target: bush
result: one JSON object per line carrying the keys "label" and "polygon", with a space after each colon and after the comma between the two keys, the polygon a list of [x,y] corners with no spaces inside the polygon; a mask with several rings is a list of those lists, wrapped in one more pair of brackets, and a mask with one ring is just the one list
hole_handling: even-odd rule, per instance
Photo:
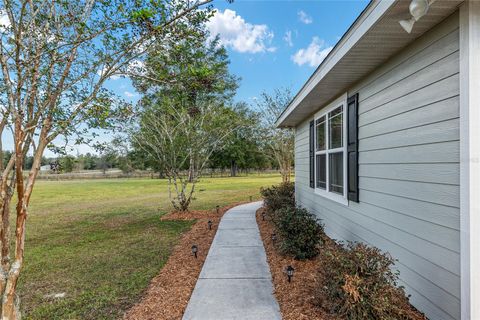
{"label": "bush", "polygon": [[370,247],[364,244],[349,242],[346,246],[332,245],[322,251],[322,261],[321,278],[318,297],[321,307],[329,311],[347,319],[423,319],[410,305],[403,288],[397,286],[399,273],[391,270],[394,264],[393,258],[389,255],[381,252],[378,248]]}
{"label": "bush", "polygon": [[273,221],[277,232],[279,236],[279,241],[278,248],[282,254],[290,255],[299,260],[314,258],[319,252],[318,247],[321,243],[322,235],[324,234],[323,227],[318,219],[304,208],[286,207],[275,212]]}
{"label": "bush", "polygon": [[260,192],[264,200],[264,205],[268,212],[268,213],[272,214],[276,211],[283,208],[291,208],[295,207],[295,192],[294,183],[290,182],[286,183],[283,183],[277,186],[273,186],[269,188],[262,188]]}

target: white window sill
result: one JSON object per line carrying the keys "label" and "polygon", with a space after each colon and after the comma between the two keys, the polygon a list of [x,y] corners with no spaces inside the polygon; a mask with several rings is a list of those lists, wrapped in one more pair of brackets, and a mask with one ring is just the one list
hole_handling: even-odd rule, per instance
{"label": "white window sill", "polygon": [[327,199],[328,199],[346,206],[348,206],[349,202],[347,198],[339,194],[331,193],[333,192],[328,192],[324,190],[317,188],[315,188],[315,194]]}

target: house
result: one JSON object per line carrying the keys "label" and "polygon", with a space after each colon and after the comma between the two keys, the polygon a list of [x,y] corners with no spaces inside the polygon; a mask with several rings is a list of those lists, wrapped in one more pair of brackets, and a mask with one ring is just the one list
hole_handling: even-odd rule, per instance
{"label": "house", "polygon": [[362,241],[388,252],[399,261],[396,265],[401,273],[401,284],[411,296],[411,303],[432,319],[480,319],[480,29],[480,1],[373,0],[369,4],[300,90],[277,121],[278,127],[289,127],[295,129],[296,202],[322,219],[330,236],[339,240]]}
{"label": "house", "polygon": [[46,172],[51,170],[51,166],[49,164],[47,165],[43,165],[40,167],[40,171],[42,172]]}

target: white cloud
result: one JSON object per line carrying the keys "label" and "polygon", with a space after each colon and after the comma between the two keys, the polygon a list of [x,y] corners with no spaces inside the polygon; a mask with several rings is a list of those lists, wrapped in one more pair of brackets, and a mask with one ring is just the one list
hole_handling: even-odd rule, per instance
{"label": "white cloud", "polygon": [[129,74],[133,74],[140,75],[144,73],[145,73],[145,64],[143,61],[136,59],[131,61],[130,61],[127,67],[127,73]]}
{"label": "white cloud", "polygon": [[307,14],[307,13],[302,10],[301,10],[299,11],[298,12],[298,16],[300,21],[305,24],[311,24],[313,21],[312,17]]}
{"label": "white cloud", "polygon": [[332,46],[326,46],[324,41],[317,37],[313,37],[312,41],[307,48],[301,49],[296,52],[291,58],[296,64],[301,66],[308,63],[311,67],[315,67],[319,65],[325,58],[332,49]]}
{"label": "white cloud", "polygon": [[125,91],[124,94],[126,97],[132,98],[136,96],[138,95],[135,93],[134,93],[127,91]]}
{"label": "white cloud", "polygon": [[287,44],[287,45],[291,47],[293,46],[292,35],[292,31],[288,30],[288,32],[287,30],[283,38],[283,39]]}
{"label": "white cloud", "polygon": [[2,10],[0,10],[0,32],[4,32],[11,26],[9,18],[6,12]]}
{"label": "white cloud", "polygon": [[[120,79],[120,75],[116,74],[114,74],[109,77],[110,80],[115,80]],[[97,75],[100,76],[102,76],[103,75],[105,71],[105,67],[97,71]]]}
{"label": "white cloud", "polygon": [[[124,70],[118,70],[113,74],[108,77],[109,80],[117,80],[123,77],[127,77],[133,75],[140,75],[144,73],[145,71],[145,65],[143,61],[135,59],[135,60],[130,61],[126,67],[127,68],[121,68]],[[97,73],[98,76],[102,76],[106,71],[106,66],[102,67],[104,68],[98,70]]]}
{"label": "white cloud", "polygon": [[274,36],[273,32],[269,30],[268,26],[264,24],[255,25],[247,22],[233,10],[226,9],[224,12],[220,11],[216,11],[213,17],[207,22],[207,26],[213,38],[218,34],[222,45],[229,47],[238,52],[245,53],[274,52],[277,49],[270,44]]}

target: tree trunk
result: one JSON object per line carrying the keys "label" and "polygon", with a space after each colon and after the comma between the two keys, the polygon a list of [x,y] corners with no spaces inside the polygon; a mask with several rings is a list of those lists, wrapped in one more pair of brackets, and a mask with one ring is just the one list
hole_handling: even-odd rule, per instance
{"label": "tree trunk", "polygon": [[191,183],[193,182],[194,176],[195,165],[193,157],[190,157],[189,171],[188,174],[188,182]]}
{"label": "tree trunk", "polygon": [[291,164],[289,160],[290,159],[282,159],[281,163],[279,164],[280,166],[280,170],[282,178],[282,183],[289,183],[291,179]]}
{"label": "tree trunk", "polygon": [[230,170],[231,172],[230,176],[232,177],[236,177],[237,175],[237,166],[235,160],[232,160],[231,163],[231,170]]}
{"label": "tree trunk", "polygon": [[[25,137],[20,125],[20,121],[15,122],[15,135],[14,168],[10,186],[5,182],[9,179],[8,174],[13,168],[13,161],[8,164],[2,176],[2,197],[1,218],[2,226],[0,234],[2,242],[1,252],[2,256],[1,259],[2,267],[0,271],[1,275],[0,287],[1,301],[1,320],[16,320],[21,319],[20,308],[20,301],[16,292],[18,281],[23,264],[25,240],[26,221],[30,199],[41,164],[41,157],[48,142],[46,138],[46,132],[48,132],[48,125],[42,130],[38,147],[35,152],[32,167],[25,183],[23,173],[23,162],[26,152],[22,143],[29,145],[29,142],[25,142]],[[15,244],[14,261],[10,265],[10,260],[9,217],[10,207],[13,193],[15,189],[17,202],[16,207]]]}
{"label": "tree trunk", "polygon": [[10,227],[9,223],[10,205],[12,195],[10,192],[6,192],[2,202],[1,215],[1,227],[0,231],[1,247],[1,265],[4,272],[7,273],[10,266]]}

